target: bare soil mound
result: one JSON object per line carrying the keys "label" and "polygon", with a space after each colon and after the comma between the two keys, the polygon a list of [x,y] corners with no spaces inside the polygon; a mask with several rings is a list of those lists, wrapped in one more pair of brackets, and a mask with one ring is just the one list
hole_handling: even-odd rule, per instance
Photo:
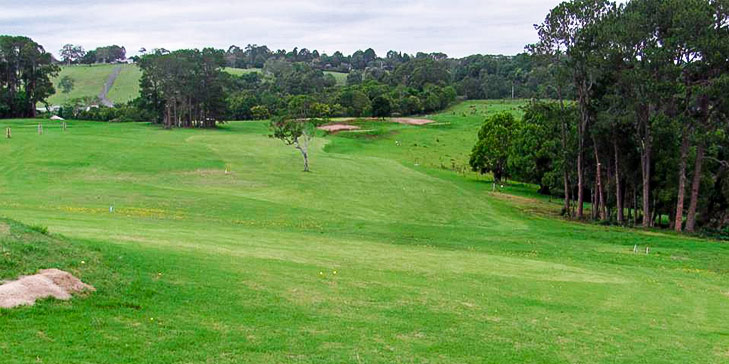
{"label": "bare soil mound", "polygon": [[333,124],[325,125],[318,127],[318,129],[330,132],[349,131],[354,130],[358,130],[361,128],[360,127],[352,125],[340,123],[336,123],[338,124]]}
{"label": "bare soil mound", "polygon": [[74,276],[67,272],[56,269],[45,269],[34,275],[21,277],[17,280],[4,283],[0,287],[0,308],[12,308],[23,305],[33,305],[36,300],[51,297],[62,300],[67,300],[71,298],[71,294],[87,290],[91,291],[95,291],[94,287],[84,283]]}

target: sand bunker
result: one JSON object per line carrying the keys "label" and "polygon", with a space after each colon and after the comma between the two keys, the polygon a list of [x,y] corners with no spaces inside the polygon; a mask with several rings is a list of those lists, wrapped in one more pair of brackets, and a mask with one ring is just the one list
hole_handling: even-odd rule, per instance
{"label": "sand bunker", "polygon": [[337,123],[338,124],[333,124],[325,125],[318,127],[318,129],[323,130],[330,132],[349,131],[354,130],[358,130],[361,128],[360,127],[352,125]]}
{"label": "sand bunker", "polygon": [[391,122],[409,125],[424,125],[434,123],[433,120],[413,118],[384,118],[386,119],[368,117],[370,118],[347,118],[340,121],[342,122],[320,126],[319,125],[318,129],[330,132],[351,131],[360,130],[360,127],[354,125],[346,124],[347,122],[366,121],[378,121]]}
{"label": "sand bunker", "polygon": [[411,125],[424,125],[429,124],[434,122],[435,121],[426,119],[408,118],[392,118],[391,121],[397,123]]}
{"label": "sand bunker", "polygon": [[21,277],[17,280],[8,282],[0,285],[0,308],[11,308],[23,305],[33,305],[36,300],[51,297],[62,300],[66,300],[70,299],[72,293],[80,292],[86,290],[95,291],[95,288],[84,283],[69,273],[56,269],[45,269],[34,275]]}
{"label": "sand bunker", "polygon": [[390,122],[402,124],[413,125],[424,125],[434,123],[434,120],[415,118],[381,118],[367,117],[365,118],[348,118],[341,120],[342,122],[365,121]]}

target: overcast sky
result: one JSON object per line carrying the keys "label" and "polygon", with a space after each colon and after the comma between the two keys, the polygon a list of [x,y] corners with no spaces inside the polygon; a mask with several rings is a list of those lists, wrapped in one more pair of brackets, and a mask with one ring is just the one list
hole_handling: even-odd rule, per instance
{"label": "overcast sky", "polygon": [[560,0],[338,0],[253,0],[241,1],[219,0],[154,0],[80,1],[58,0],[0,0],[0,34],[27,35],[55,54],[66,43],[79,44],[89,49],[104,45],[116,44],[126,46],[129,55],[136,54],[140,47],[173,49],[212,46],[225,49],[232,44],[243,46],[250,44],[268,45],[272,49],[303,47],[329,53],[340,50],[347,54],[359,49],[374,48],[381,56],[391,49],[411,53],[441,51],[455,58],[477,53],[500,54],[515,54],[523,51],[524,46],[537,40],[533,24],[541,22],[547,13]]}

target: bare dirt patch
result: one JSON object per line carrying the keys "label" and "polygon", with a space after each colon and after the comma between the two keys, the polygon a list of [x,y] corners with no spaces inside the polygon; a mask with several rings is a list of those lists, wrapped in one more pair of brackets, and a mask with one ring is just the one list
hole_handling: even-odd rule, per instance
{"label": "bare dirt patch", "polygon": [[318,129],[330,132],[334,132],[347,131],[358,130],[361,128],[360,127],[352,125],[340,123],[335,123],[337,124],[332,124],[320,126],[319,125]]}
{"label": "bare dirt patch", "polygon": [[0,287],[0,308],[12,308],[23,305],[33,305],[36,300],[51,297],[62,300],[67,300],[71,298],[71,294],[83,291],[95,291],[94,287],[84,283],[74,276],[67,272],[56,269],[45,269],[34,275],[21,277],[17,280],[4,283]]}

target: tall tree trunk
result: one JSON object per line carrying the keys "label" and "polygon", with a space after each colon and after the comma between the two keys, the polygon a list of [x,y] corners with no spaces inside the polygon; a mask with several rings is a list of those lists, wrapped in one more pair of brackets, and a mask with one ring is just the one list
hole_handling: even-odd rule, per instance
{"label": "tall tree trunk", "polygon": [[688,156],[689,142],[689,126],[684,126],[682,133],[682,140],[680,149],[679,172],[679,178],[677,200],[677,204],[673,226],[676,232],[682,232],[685,191],[686,181],[686,169]]}
{"label": "tall tree trunk", "polygon": [[686,225],[686,231],[693,232],[695,231],[696,216],[701,179],[703,161],[705,152],[705,143],[702,139],[697,148],[691,191],[691,198],[688,211]]}
{"label": "tall tree trunk", "polygon": [[558,97],[560,101],[561,123],[561,142],[563,157],[563,172],[564,194],[564,209],[567,216],[571,217],[570,202],[570,192],[569,175],[567,163],[567,145],[566,128],[565,111],[564,100],[563,100],[561,87],[558,87]]}
{"label": "tall tree trunk", "polygon": [[621,188],[620,174],[619,165],[619,156],[617,144],[617,138],[613,137],[614,157],[615,182],[616,190],[616,198],[617,220],[618,224],[623,224],[624,220],[623,202],[623,198]]}
{"label": "tall tree trunk", "polygon": [[578,195],[577,208],[577,217],[581,220],[584,216],[584,186],[582,166],[583,160],[581,151],[577,159],[578,189],[577,193]]}
{"label": "tall tree trunk", "polygon": [[593,187],[590,192],[591,192],[591,217],[593,221],[597,218],[597,214],[598,208],[599,210],[598,203],[597,194],[595,193],[596,187],[596,186],[593,182]]}
{"label": "tall tree trunk", "polygon": [[598,152],[597,145],[595,138],[593,136],[593,148],[595,156],[596,162],[596,189],[597,195],[596,197],[598,205],[598,210],[599,216],[601,220],[606,220],[607,216],[606,215],[605,201],[604,196],[602,182],[602,178],[601,165]]}
{"label": "tall tree trunk", "polygon": [[650,137],[650,130],[648,126],[646,126],[644,145],[641,155],[642,183],[642,205],[643,210],[642,212],[643,216],[642,223],[643,227],[649,227],[651,224],[651,195],[650,191],[651,171],[651,157],[652,149]]}
{"label": "tall tree trunk", "polygon": [[588,98],[586,80],[579,80],[577,86],[580,111],[580,118],[578,128],[578,145],[579,143],[577,160],[578,188],[578,208],[577,217],[581,219],[584,217],[584,165],[584,146],[586,130],[589,121]]}

